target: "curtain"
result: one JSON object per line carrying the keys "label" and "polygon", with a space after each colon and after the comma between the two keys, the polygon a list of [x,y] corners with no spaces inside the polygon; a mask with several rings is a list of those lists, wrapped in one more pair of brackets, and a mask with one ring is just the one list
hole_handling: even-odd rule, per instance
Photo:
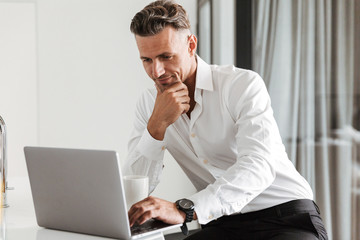
{"label": "curtain", "polygon": [[263,77],[271,97],[275,116],[290,159],[313,188],[315,200],[318,204],[330,239],[339,240],[360,240],[360,136],[359,127],[360,123],[359,90],[359,58],[360,30],[359,17],[359,0],[293,0],[254,0],[253,5],[253,69]]}

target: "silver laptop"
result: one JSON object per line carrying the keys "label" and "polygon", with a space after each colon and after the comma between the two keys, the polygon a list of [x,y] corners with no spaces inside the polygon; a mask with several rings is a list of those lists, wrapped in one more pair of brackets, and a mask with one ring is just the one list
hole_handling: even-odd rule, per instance
{"label": "silver laptop", "polygon": [[39,226],[47,228],[88,234],[120,239],[163,239],[163,231],[182,225],[169,225],[160,221],[150,220],[144,224],[130,228],[128,218],[122,179],[120,162],[118,158],[118,154],[114,151],[73,149],[34,147],[25,147],[24,150],[33,198],[37,221]]}

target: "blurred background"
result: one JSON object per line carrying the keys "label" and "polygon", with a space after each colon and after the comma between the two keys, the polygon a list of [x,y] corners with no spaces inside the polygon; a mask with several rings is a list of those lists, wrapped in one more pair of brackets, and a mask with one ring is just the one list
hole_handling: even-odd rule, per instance
{"label": "blurred background", "polygon": [[[360,14],[360,0],[293,0],[177,0],[188,12],[193,32],[199,39],[198,54],[210,64],[229,64],[256,71],[263,77],[271,97],[275,116],[290,159],[301,173],[311,184],[331,240],[360,240]],[[0,0],[0,113],[7,125],[8,149],[8,171],[9,185],[18,178],[27,178],[23,147],[27,145],[78,148],[109,149],[118,151],[122,162],[126,158],[128,137],[131,131],[136,101],[144,89],[154,87],[143,69],[134,38],[129,29],[131,18],[151,0],[124,1],[118,0]],[[194,194],[195,189],[170,155],[166,154],[162,181],[153,194],[171,201]],[[192,228],[198,227],[194,222]]]}

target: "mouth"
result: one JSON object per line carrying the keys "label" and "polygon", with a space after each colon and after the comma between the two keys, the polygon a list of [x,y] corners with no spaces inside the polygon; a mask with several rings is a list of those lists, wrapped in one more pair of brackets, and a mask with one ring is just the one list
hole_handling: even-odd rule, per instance
{"label": "mouth", "polygon": [[168,85],[172,83],[173,81],[173,76],[165,76],[167,77],[162,77],[158,79],[155,80],[162,85]]}

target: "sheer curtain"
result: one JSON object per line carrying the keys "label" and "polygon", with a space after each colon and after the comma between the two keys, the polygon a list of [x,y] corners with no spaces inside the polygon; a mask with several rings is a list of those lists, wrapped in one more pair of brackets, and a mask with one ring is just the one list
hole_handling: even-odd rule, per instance
{"label": "sheer curtain", "polygon": [[360,24],[355,12],[359,12],[359,0],[303,0],[254,0],[253,5],[253,68],[264,78],[271,96],[274,113],[276,119],[290,158],[300,172],[310,183],[314,191],[315,199],[318,204],[330,238],[336,240],[360,240],[360,189],[360,159],[360,134],[356,129],[360,121],[358,117],[359,79],[358,69],[359,65],[359,32]]}

